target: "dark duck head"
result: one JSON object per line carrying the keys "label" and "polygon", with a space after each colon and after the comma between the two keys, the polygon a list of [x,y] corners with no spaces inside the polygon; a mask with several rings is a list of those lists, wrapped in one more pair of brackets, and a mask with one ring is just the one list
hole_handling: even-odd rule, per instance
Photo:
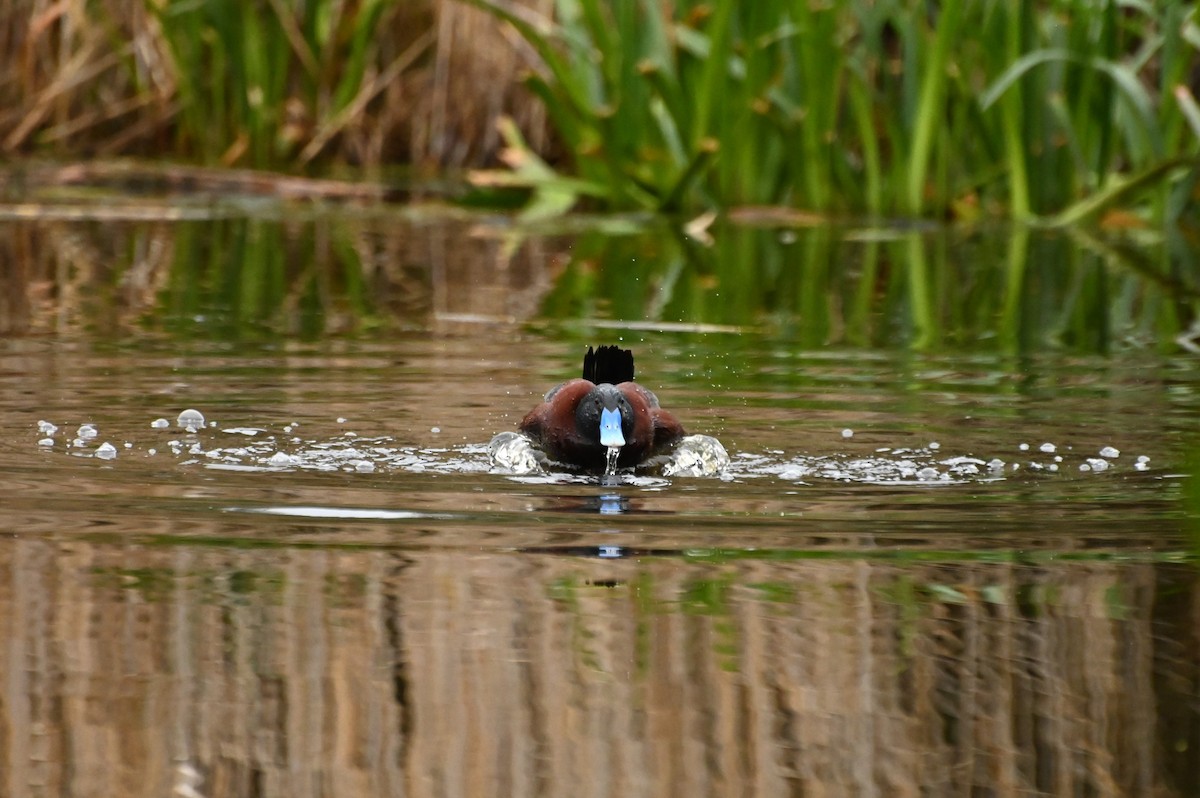
{"label": "dark duck head", "polygon": [[655,455],[670,449],[685,433],[679,421],[670,413],[660,408],[657,397],[650,391],[634,382],[633,352],[613,346],[602,346],[594,351],[590,346],[584,358],[582,377],[565,382],[549,391],[542,402],[525,417],[519,428],[549,457],[564,464],[591,471],[604,471],[609,448],[618,448],[617,466],[634,467]]}

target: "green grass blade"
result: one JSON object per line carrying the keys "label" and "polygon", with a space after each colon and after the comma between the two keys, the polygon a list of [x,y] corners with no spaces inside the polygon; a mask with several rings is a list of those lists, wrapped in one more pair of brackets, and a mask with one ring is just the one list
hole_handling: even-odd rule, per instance
{"label": "green grass blade", "polygon": [[943,102],[952,42],[956,39],[966,0],[948,0],[941,6],[932,52],[924,66],[920,94],[917,106],[914,132],[909,157],[906,190],[906,211],[918,216],[923,210],[928,167],[931,158],[935,131],[943,112]]}
{"label": "green grass blade", "polygon": [[1200,165],[1200,160],[1192,157],[1176,157],[1157,163],[1128,178],[1115,178],[1108,183],[1104,189],[1074,204],[1055,216],[1044,221],[1050,226],[1059,227],[1081,223],[1107,209],[1120,201],[1163,181],[1169,177],[1172,172],[1181,167]]}

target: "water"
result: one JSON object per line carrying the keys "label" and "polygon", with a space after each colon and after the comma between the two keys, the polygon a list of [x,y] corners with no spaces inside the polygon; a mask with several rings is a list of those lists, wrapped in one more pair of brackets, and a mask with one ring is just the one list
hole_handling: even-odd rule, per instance
{"label": "water", "polygon": [[[1200,625],[1195,472],[1200,370],[1185,341],[1192,294],[1178,293],[1166,318],[1168,287],[1074,248],[1053,265],[1038,256],[1062,241],[926,237],[924,262],[872,236],[800,231],[785,245],[772,230],[716,230],[714,251],[637,228],[538,235],[484,219],[343,218],[249,221],[221,216],[209,222],[90,226],[86,222],[0,223],[0,247],[30,257],[0,291],[0,566],[1,795],[570,795],[1071,793],[1192,795],[1200,791]],[[616,480],[495,467],[487,443],[516,424],[549,387],[575,374],[585,344],[613,342],[635,349],[638,376],[693,433],[716,436],[732,460],[719,478],[621,473]],[[996,278],[1012,265],[1013,247],[1026,254],[1029,288],[1009,310]],[[727,258],[750,257],[758,276],[731,282]],[[913,301],[920,277],[938,287],[932,307]],[[1138,258],[1174,257],[1150,241]]]}

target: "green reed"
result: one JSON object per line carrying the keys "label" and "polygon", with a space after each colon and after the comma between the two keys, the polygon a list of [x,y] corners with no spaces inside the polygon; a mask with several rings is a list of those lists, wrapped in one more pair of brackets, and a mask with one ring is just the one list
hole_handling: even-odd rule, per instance
{"label": "green reed", "polygon": [[170,51],[182,117],[175,129],[178,150],[196,153],[203,161],[247,162],[262,168],[310,160],[342,123],[348,111],[368,98],[372,90],[368,68],[376,56],[375,29],[391,0],[364,0],[350,4],[321,0],[301,5],[279,1],[244,3],[228,0],[184,3],[151,3]]}
{"label": "green reed", "polygon": [[529,77],[529,86],[543,101],[571,160],[568,171],[584,179],[605,207],[669,210],[781,203],[830,214],[857,213],[972,217],[981,213],[1073,221],[1149,195],[1157,218],[1176,217],[1195,202],[1192,193],[1200,150],[1200,114],[1189,82],[1200,64],[1200,3],[1123,2],[1115,0],[956,0],[934,5],[913,0],[833,0],[822,4],[790,0],[678,0],[555,0],[553,21],[504,0],[467,0],[515,27],[540,55],[544,68]]}

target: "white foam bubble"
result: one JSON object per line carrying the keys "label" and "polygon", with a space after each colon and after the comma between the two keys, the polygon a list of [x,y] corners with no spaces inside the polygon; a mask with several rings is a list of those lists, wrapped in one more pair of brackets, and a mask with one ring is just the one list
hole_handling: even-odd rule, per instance
{"label": "white foam bubble", "polygon": [[116,458],[118,453],[117,449],[110,442],[105,442],[96,449],[95,456],[102,459],[109,460]]}
{"label": "white foam bubble", "polygon": [[180,427],[185,428],[188,432],[193,433],[205,426],[205,419],[203,415],[200,411],[190,408],[182,411],[177,418],[176,424]]}

